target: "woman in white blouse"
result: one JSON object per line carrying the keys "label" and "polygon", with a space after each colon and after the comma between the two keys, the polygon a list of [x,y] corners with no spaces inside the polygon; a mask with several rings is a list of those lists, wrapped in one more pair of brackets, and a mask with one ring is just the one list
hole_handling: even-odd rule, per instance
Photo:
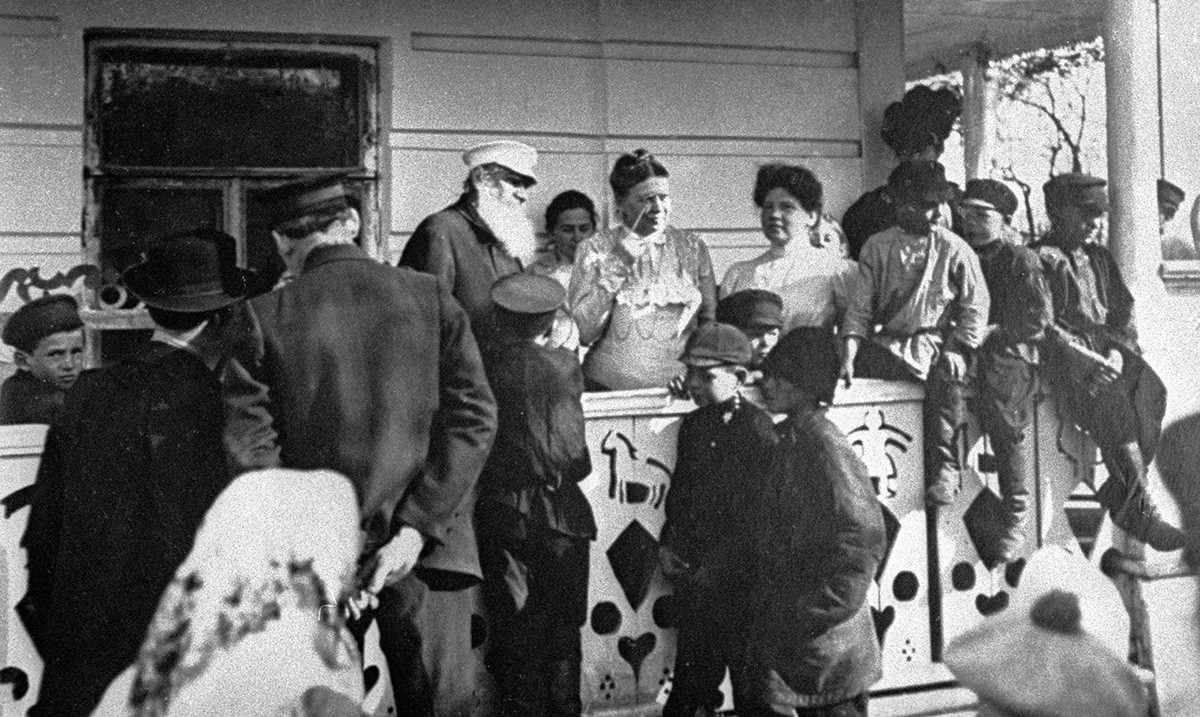
{"label": "woman in white blouse", "polygon": [[756,179],[753,198],[760,211],[761,227],[770,247],[758,257],[733,264],[726,273],[720,287],[722,297],[747,289],[763,289],[776,293],[783,299],[784,333],[799,326],[830,326],[840,320],[851,285],[857,274],[856,263],[845,258],[845,239],[835,221],[823,215],[823,188],[816,176],[804,167],[779,163],[760,166]]}

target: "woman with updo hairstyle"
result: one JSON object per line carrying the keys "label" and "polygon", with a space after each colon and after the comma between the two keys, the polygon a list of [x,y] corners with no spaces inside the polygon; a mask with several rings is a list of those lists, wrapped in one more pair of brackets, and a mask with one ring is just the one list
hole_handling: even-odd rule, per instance
{"label": "woman with updo hairstyle", "polygon": [[679,370],[678,358],[693,327],[714,318],[717,290],[707,246],[698,234],[677,229],[669,224],[671,205],[668,170],[647,151],[641,149],[620,156],[610,175],[618,226],[586,240],[578,249],[570,284],[570,307],[580,331],[581,342],[590,347],[582,366],[588,390],[619,390],[666,386]]}
{"label": "woman with updo hairstyle", "polygon": [[722,298],[747,289],[763,289],[779,295],[783,300],[783,334],[799,326],[831,326],[837,322],[845,308],[850,285],[856,275],[856,263],[844,258],[841,232],[836,223],[823,214],[823,187],[815,175],[804,166],[775,163],[759,167],[752,198],[759,209],[762,231],[770,246],[764,253],[755,258],[733,264],[726,273],[720,288]]}
{"label": "woman with updo hairstyle", "polygon": [[563,192],[554,197],[545,210],[545,229],[548,241],[533,264],[529,268],[530,272],[551,277],[558,281],[564,288],[568,288],[577,248],[580,243],[594,235],[598,226],[595,205],[587,195],[577,190],[572,189]]}
{"label": "woman with updo hairstyle", "polygon": [[[899,102],[893,102],[886,108],[881,133],[882,139],[894,152],[900,165],[914,161],[937,161],[943,152],[945,142],[962,110],[961,98],[955,91],[944,87],[935,90],[923,85],[918,85],[910,89]],[[869,237],[897,224],[895,204],[883,185],[865,193],[848,208],[841,223],[847,237],[849,257],[857,261],[859,252]],[[941,217],[947,222],[958,228],[959,222],[953,212],[957,212],[957,201],[952,201],[942,207]]]}

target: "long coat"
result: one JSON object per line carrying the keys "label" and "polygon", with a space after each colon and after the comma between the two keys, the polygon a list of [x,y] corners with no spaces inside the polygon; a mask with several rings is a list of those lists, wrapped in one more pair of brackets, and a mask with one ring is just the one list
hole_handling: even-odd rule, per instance
{"label": "long coat", "polygon": [[882,677],[880,651],[866,597],[886,544],[882,513],[866,468],[839,430],[819,412],[801,417],[791,417],[779,426],[780,438],[761,498],[756,532],[757,558],[755,594],[761,597],[750,639],[751,688],[758,699],[766,700],[775,711],[818,707],[852,699]]}
{"label": "long coat", "polygon": [[405,246],[399,264],[439,277],[467,313],[477,342],[483,351],[495,340],[495,323],[491,289],[497,279],[520,272],[523,268],[519,260],[513,257],[485,224],[464,194],[456,203],[425,218],[417,227]]}
{"label": "long coat", "polygon": [[66,717],[89,714],[111,680],[134,660],[162,592],[189,551],[204,513],[229,480],[221,444],[223,423],[220,390],[216,377],[195,354],[153,341],[135,355],[107,369],[85,372],[70,392],[61,419],[51,426],[37,477],[29,522],[22,542],[29,555],[29,589],[17,608],[46,664],[36,711],[40,714]]}
{"label": "long coat", "polygon": [[493,440],[496,420],[495,405],[465,312],[436,277],[377,263],[354,244],[320,246],[309,255],[301,275],[283,288],[249,302],[257,334],[251,375],[269,388],[269,409],[278,438],[284,467],[337,470],[350,478],[357,489],[367,553],[382,545],[404,524],[426,535],[427,546],[416,572],[430,579],[443,578],[457,583],[481,576],[470,513],[473,490]]}

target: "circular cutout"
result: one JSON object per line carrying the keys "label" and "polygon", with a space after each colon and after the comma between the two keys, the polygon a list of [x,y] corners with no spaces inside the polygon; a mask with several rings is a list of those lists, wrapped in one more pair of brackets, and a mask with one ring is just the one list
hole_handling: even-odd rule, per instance
{"label": "circular cutout", "polygon": [[652,610],[652,615],[654,622],[659,628],[666,629],[670,629],[677,626],[677,599],[672,595],[664,595],[655,600]]}
{"label": "circular cutout", "polygon": [[966,562],[960,562],[953,567],[951,574],[951,581],[953,586],[956,590],[963,591],[972,589],[976,583],[976,577],[974,567],[970,564]]}
{"label": "circular cutout", "polygon": [[895,576],[892,588],[894,597],[901,601],[908,601],[913,599],[916,595],[918,591],[920,583],[916,575],[908,571],[902,571]]}
{"label": "circular cutout", "polygon": [[620,611],[614,603],[606,601],[594,606],[591,615],[591,626],[594,632],[599,635],[606,635],[613,634],[619,629],[621,622]]}

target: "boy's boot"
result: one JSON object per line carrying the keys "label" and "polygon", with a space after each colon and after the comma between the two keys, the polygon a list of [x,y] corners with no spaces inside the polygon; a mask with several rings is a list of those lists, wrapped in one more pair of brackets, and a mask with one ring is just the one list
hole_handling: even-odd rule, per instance
{"label": "boy's boot", "polygon": [[1131,442],[1103,452],[1109,478],[1096,494],[1100,503],[1109,511],[1115,525],[1136,539],[1142,541],[1158,551],[1167,552],[1181,549],[1185,543],[1185,536],[1180,530],[1163,521],[1145,486],[1145,467],[1137,442]]}

